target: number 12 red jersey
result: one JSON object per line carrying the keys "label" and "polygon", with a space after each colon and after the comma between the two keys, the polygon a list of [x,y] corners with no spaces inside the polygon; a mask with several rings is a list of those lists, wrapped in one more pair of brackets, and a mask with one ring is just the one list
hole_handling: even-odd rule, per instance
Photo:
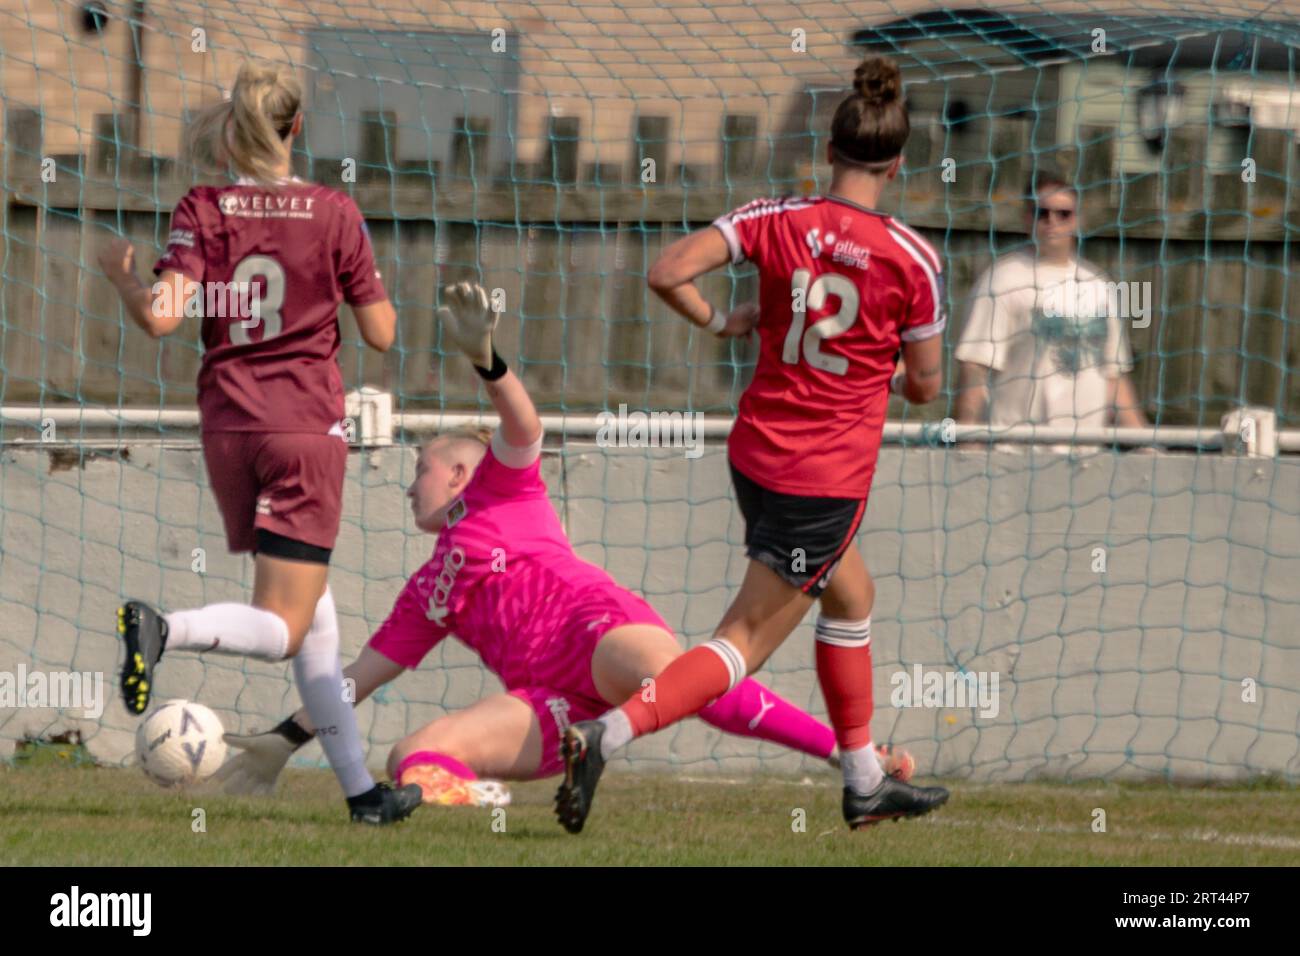
{"label": "number 12 red jersey", "polygon": [[760,352],[753,381],[743,395],[728,445],[730,459],[737,469],[771,491],[814,497],[865,498],[868,494],[881,440],[890,382],[902,340],[916,341],[942,333],[946,323],[941,262],[935,250],[914,231],[891,217],[837,197],[758,199],[716,219],[736,264],[752,260],[760,273]]}

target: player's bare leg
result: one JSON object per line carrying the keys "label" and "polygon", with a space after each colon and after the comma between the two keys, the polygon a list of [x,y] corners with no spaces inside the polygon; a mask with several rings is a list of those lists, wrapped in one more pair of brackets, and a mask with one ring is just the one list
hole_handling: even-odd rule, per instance
{"label": "player's bare leg", "polygon": [[292,657],[298,653],[312,624],[318,602],[326,590],[329,565],[314,562],[296,561],[264,554],[256,554],[254,562],[255,567],[253,606],[276,614],[287,624],[289,633],[285,656]]}
{"label": "player's bare leg", "polygon": [[536,777],[543,753],[542,731],[535,710],[526,702],[513,694],[499,693],[483,699],[468,707],[440,718],[413,732],[393,747],[388,759],[389,774],[400,784],[419,784],[425,803],[447,805],[500,806],[509,803],[509,792],[497,780],[527,780]]}
{"label": "player's bare leg", "polygon": [[804,618],[815,601],[762,563],[750,559],[741,589],[716,630],[715,637],[725,639],[741,652],[747,665],[747,674],[760,668]]}
{"label": "player's bare leg", "polygon": [[644,689],[643,681],[658,674],[682,653],[682,648],[674,636],[660,627],[650,624],[627,624],[610,630],[600,639],[592,655],[591,668],[593,683],[603,699],[613,704],[618,704]]}

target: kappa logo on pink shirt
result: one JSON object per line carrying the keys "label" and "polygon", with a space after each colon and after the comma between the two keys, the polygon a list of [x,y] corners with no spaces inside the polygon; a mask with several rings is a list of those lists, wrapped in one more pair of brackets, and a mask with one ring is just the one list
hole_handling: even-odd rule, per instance
{"label": "kappa logo on pink shirt", "polygon": [[570,725],[568,714],[570,703],[562,697],[551,697],[546,699],[545,703],[555,721],[559,731],[564,732]]}
{"label": "kappa logo on pink shirt", "polygon": [[425,617],[440,626],[444,624],[445,617],[448,612],[447,603],[458,572],[465,565],[465,552],[458,546],[453,546],[444,558],[442,567],[434,584],[433,590],[429,598]]}

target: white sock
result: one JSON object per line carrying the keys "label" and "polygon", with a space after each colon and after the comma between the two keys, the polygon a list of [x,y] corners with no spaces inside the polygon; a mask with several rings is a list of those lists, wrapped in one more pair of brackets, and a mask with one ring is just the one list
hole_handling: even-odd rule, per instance
{"label": "white sock", "polygon": [[293,669],[298,690],[316,730],[316,734],[346,796],[353,797],[372,789],[375,784],[365,765],[365,754],[351,701],[345,693],[339,654],[339,633],[332,594],[328,586],[317,605],[311,626],[298,653],[293,660]]}
{"label": "white sock", "polygon": [[220,603],[196,609],[174,612],[164,615],[169,630],[165,650],[188,650],[254,657],[271,661],[284,660],[288,648],[289,632],[286,622],[275,613],[246,604]]}
{"label": "white sock", "polygon": [[885,778],[876,755],[874,745],[869,742],[864,748],[841,752],[840,759],[845,785],[860,795],[866,795],[878,788]]}
{"label": "white sock", "polygon": [[604,725],[605,729],[601,739],[601,753],[602,759],[608,760],[615,751],[629,743],[633,737],[633,731],[628,717],[619,707],[607,713],[599,718],[599,722]]}

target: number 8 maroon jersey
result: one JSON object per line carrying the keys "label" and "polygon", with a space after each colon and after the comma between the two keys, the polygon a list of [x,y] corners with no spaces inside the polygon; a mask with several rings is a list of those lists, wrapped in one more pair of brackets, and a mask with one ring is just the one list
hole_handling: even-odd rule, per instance
{"label": "number 8 maroon jersey", "polygon": [[901,344],[941,334],[946,323],[941,262],[935,250],[914,231],[891,217],[835,196],[756,200],[716,219],[735,264],[751,261],[758,267],[760,283],[760,352],[753,381],[743,394],[728,445],[730,461],[738,470],[765,488],[788,495],[866,499],[879,450],[891,379]]}
{"label": "number 8 maroon jersey", "polygon": [[340,344],[338,309],[341,300],[359,307],[386,299],[363,218],[352,199],[339,191],[294,179],[269,187],[242,178],[232,186],[191,188],[173,212],[167,249],[154,267],[155,275],[171,269],[201,283],[203,359],[198,381],[198,399],[203,432],[276,432],[340,434],[344,410],[342,376],[336,359]]}

